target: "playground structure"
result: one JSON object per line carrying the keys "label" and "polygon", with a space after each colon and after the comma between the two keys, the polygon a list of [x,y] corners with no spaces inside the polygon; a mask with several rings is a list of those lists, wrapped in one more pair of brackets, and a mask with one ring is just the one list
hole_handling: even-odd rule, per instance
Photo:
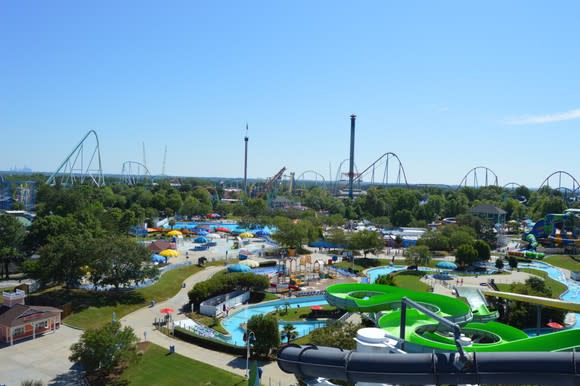
{"label": "playground structure", "polygon": [[297,257],[291,257],[280,261],[277,270],[279,274],[274,284],[278,287],[282,288],[287,285],[289,289],[294,291],[305,290],[312,283],[316,283],[323,279],[335,279],[337,274],[329,269],[329,263],[322,260],[314,260],[311,255],[304,255]]}
{"label": "playground structure", "polygon": [[549,213],[542,219],[537,222],[530,231],[522,235],[522,239],[528,242],[530,249],[535,250],[539,243],[547,247],[561,247],[571,249],[575,249],[577,245],[580,245],[580,238],[579,210],[569,209],[562,214]]}

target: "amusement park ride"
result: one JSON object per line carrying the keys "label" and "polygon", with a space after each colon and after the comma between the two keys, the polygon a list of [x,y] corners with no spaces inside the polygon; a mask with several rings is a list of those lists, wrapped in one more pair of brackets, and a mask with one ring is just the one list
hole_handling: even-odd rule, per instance
{"label": "amusement park ride", "polygon": [[559,247],[574,253],[578,245],[580,245],[580,209],[569,209],[561,214],[549,213],[542,219],[537,222],[529,232],[523,234],[522,238],[529,243],[530,249],[535,250],[539,244],[548,247]]}

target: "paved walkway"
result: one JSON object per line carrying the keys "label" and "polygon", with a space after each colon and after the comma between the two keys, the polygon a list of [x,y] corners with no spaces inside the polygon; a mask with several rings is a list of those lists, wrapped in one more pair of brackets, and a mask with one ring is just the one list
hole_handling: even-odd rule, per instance
{"label": "paved walkway", "polygon": [[[189,302],[187,294],[194,284],[206,280],[225,267],[213,267],[204,269],[185,280],[186,287],[181,289],[174,297],[153,307],[140,309],[122,318],[121,323],[132,327],[137,335],[142,339],[146,336],[146,340],[167,348],[174,344],[176,353],[199,361],[243,376],[245,372],[246,360],[236,356],[206,349],[165,335],[155,329],[153,325],[154,320],[163,316],[160,312],[161,308],[169,307],[175,309],[174,320],[179,320],[187,318],[177,310]],[[297,383],[294,375],[284,373],[275,362],[263,364],[262,385],[283,386],[292,385]]]}
{"label": "paved walkway", "polygon": [[39,380],[48,385],[83,385],[83,376],[68,359],[71,345],[79,340],[82,331],[62,325],[55,333],[49,333],[35,339],[29,339],[17,342],[12,346],[0,346],[0,384],[16,386],[27,380]]}

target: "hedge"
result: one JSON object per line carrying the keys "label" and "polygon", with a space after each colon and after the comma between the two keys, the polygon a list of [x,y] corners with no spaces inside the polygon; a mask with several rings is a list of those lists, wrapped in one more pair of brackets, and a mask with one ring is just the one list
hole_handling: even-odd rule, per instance
{"label": "hedge", "polygon": [[187,330],[179,327],[174,327],[174,336],[179,339],[211,350],[222,352],[234,355],[238,355],[243,356],[246,354],[246,348],[237,346],[220,341],[205,337],[194,334]]}

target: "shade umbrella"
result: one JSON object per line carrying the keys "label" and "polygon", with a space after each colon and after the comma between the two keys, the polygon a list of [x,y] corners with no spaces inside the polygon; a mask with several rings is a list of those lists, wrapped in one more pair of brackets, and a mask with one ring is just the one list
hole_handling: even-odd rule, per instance
{"label": "shade umbrella", "polygon": [[239,264],[231,264],[233,265],[228,265],[227,268],[228,272],[251,272],[251,268],[245,265]]}
{"label": "shade umbrella", "polygon": [[314,311],[318,311],[322,310],[322,306],[318,305],[313,305],[315,306],[311,306],[310,309]]}
{"label": "shade umbrella", "polygon": [[259,237],[270,236],[271,234],[270,232],[264,229],[262,229],[255,232],[255,235]]}
{"label": "shade umbrella", "polygon": [[207,243],[209,240],[205,237],[198,237],[193,240],[196,243]]}
{"label": "shade umbrella", "polygon": [[152,262],[163,263],[165,262],[165,257],[158,254],[152,254],[151,256],[151,260]]}
{"label": "shade umbrella", "polygon": [[215,230],[216,231],[218,232],[229,233],[231,232],[231,230],[225,227],[216,227]]}
{"label": "shade umbrella", "polygon": [[244,232],[240,234],[239,237],[244,238],[252,238],[255,236],[252,233],[248,232]]}
{"label": "shade umbrella", "polygon": [[259,267],[259,263],[256,261],[251,259],[247,259],[239,262],[239,264],[245,265],[251,268],[255,268]]}
{"label": "shade umbrella", "polygon": [[556,329],[561,329],[565,327],[561,324],[556,322],[550,322],[546,324],[548,325],[546,326]]}
{"label": "shade umbrella", "polygon": [[178,236],[182,235],[182,232],[178,230],[172,230],[168,232],[167,231],[167,236]]}
{"label": "shade umbrella", "polygon": [[216,239],[221,239],[221,236],[219,234],[215,233],[211,233],[206,236],[207,238]]}
{"label": "shade umbrella", "polygon": [[167,307],[166,308],[162,308],[160,311],[161,313],[166,314],[170,314],[175,312],[174,309]]}
{"label": "shade umbrella", "polygon": [[158,254],[165,257],[175,257],[179,256],[179,252],[175,251],[177,250],[169,249],[165,249]]}
{"label": "shade umbrella", "polygon": [[458,267],[457,266],[455,263],[448,261],[441,261],[443,262],[438,262],[436,265],[437,268],[445,269],[454,270]]}
{"label": "shade umbrella", "polygon": [[204,230],[197,230],[196,233],[198,236],[206,236],[210,233],[208,231]]}

